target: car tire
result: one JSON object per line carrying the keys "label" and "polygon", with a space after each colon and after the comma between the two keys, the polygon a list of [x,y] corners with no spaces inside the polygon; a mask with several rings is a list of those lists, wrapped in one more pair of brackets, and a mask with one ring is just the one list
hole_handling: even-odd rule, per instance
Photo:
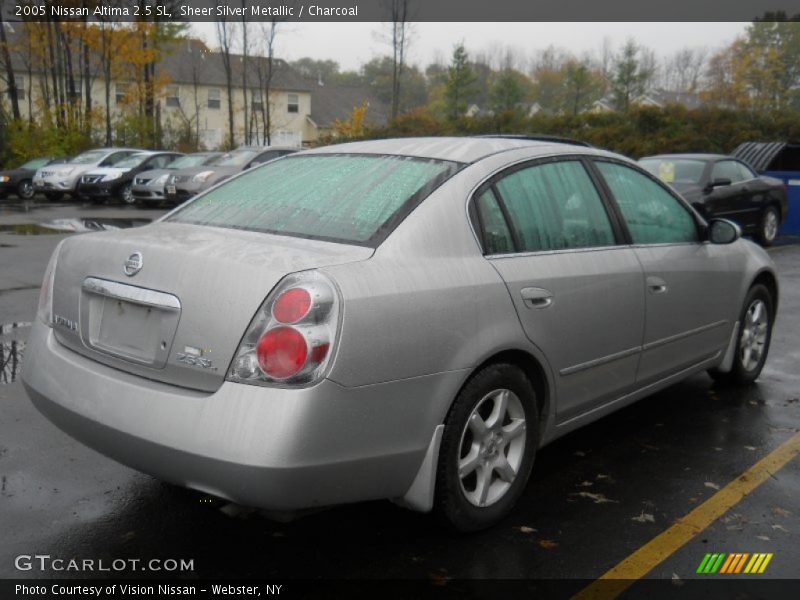
{"label": "car tire", "polygon": [[525,374],[515,366],[503,363],[488,366],[474,375],[460,391],[447,416],[438,459],[435,498],[435,509],[450,527],[461,532],[477,531],[494,525],[509,513],[523,492],[531,471],[539,439],[538,415],[534,389]]}
{"label": "car tire", "polygon": [[132,183],[127,183],[120,188],[118,192],[118,196],[122,203],[129,206],[133,205],[135,202],[135,198],[132,191]]}
{"label": "car tire", "polygon": [[768,288],[758,283],[750,289],[745,299],[739,319],[739,329],[736,341],[733,365],[730,372],[722,372],[715,370],[710,370],[709,375],[716,381],[722,384],[743,386],[751,384],[759,377],[767,357],[771,340],[772,328],[774,321],[774,303]]}
{"label": "car tire", "polygon": [[63,193],[59,192],[45,192],[45,196],[48,201],[52,202],[56,202],[60,201],[63,197]]}
{"label": "car tire", "polygon": [[17,187],[17,196],[21,199],[25,200],[29,200],[34,197],[35,191],[32,182],[29,178],[24,180],[20,181]]}
{"label": "car tire", "polygon": [[769,206],[763,210],[756,236],[759,243],[765,247],[771,246],[775,240],[780,222],[780,216],[775,206]]}

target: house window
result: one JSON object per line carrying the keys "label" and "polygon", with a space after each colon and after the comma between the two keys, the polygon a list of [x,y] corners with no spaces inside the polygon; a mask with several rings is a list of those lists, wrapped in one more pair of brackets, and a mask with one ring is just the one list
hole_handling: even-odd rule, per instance
{"label": "house window", "polygon": [[259,90],[252,90],[251,95],[251,106],[253,111],[259,111],[263,110],[263,101],[262,96]]}
{"label": "house window", "polygon": [[221,90],[218,88],[212,88],[208,90],[208,94],[207,107],[210,109],[220,109],[221,105]]}
{"label": "house window", "polygon": [[[15,82],[17,90],[16,96],[17,100],[23,100],[26,98],[26,94],[25,77],[21,75],[15,75]],[[9,98],[13,98],[12,92],[9,88],[8,93]]]}
{"label": "house window", "polygon": [[287,111],[289,113],[299,113],[299,98],[298,94],[288,94],[288,98]]}
{"label": "house window", "polygon": [[167,86],[165,98],[166,98],[166,107],[180,107],[179,90],[179,86]]}
{"label": "house window", "polygon": [[121,104],[126,101],[127,96],[129,92],[129,83],[115,83],[115,104]]}

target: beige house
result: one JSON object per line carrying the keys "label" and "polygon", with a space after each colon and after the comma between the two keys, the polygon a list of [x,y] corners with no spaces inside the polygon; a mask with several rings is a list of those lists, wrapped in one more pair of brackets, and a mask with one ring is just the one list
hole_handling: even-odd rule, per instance
{"label": "beige house", "polygon": [[[389,112],[385,104],[370,97],[370,92],[364,87],[321,86],[318,81],[305,78],[283,60],[273,59],[271,67],[266,58],[231,54],[230,58],[231,84],[234,108],[234,140],[237,146],[243,144],[249,131],[252,145],[267,145],[267,128],[271,145],[301,146],[312,143],[322,136],[330,135],[336,119],[347,119],[352,109],[367,100],[370,105],[367,121],[374,124],[384,124]],[[171,47],[156,67],[158,86],[158,111],[164,132],[165,145],[170,146],[177,131],[190,129],[205,149],[217,149],[227,140],[229,128],[227,71],[222,53],[209,50],[200,40],[187,39]],[[35,119],[47,75],[30,70],[23,57],[13,56],[21,117],[26,118],[33,112]],[[116,123],[136,94],[135,83],[115,79],[111,84],[110,97],[112,116]],[[91,82],[92,105],[104,111],[106,106],[104,79],[96,75]],[[4,73],[0,73],[0,93],[8,109],[8,93]],[[116,136],[124,142],[125,132],[117,129]],[[75,80],[76,90],[83,90],[83,82]]]}

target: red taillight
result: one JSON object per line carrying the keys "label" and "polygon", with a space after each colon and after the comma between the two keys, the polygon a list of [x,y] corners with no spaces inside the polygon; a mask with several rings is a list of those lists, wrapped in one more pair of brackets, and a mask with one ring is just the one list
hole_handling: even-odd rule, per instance
{"label": "red taillight", "polygon": [[304,317],[310,310],[312,303],[311,296],[307,290],[302,288],[291,288],[282,293],[275,301],[272,307],[273,316],[278,322],[286,324],[291,324],[295,323]]}
{"label": "red taillight", "polygon": [[332,281],[322,273],[312,271],[287,275],[267,297],[255,315],[243,337],[229,371],[227,379],[231,381],[264,385],[274,382],[283,385],[310,384],[320,380],[330,362],[337,328],[340,302],[339,295]]}
{"label": "red taillight", "polygon": [[257,356],[260,368],[266,375],[275,379],[285,379],[298,373],[305,365],[308,355],[308,348],[304,337],[297,329],[290,327],[279,327],[266,331],[259,341],[257,347]]}

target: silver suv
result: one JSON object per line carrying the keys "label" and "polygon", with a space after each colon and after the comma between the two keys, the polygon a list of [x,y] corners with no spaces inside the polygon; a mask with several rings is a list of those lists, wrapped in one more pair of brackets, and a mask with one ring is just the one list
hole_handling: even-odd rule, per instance
{"label": "silver suv", "polygon": [[109,167],[133,154],[142,150],[127,148],[101,148],[84,152],[74,157],[64,164],[43,167],[36,172],[33,179],[33,185],[36,192],[43,193],[50,201],[57,201],[66,193],[75,194],[82,175],[99,167]]}

